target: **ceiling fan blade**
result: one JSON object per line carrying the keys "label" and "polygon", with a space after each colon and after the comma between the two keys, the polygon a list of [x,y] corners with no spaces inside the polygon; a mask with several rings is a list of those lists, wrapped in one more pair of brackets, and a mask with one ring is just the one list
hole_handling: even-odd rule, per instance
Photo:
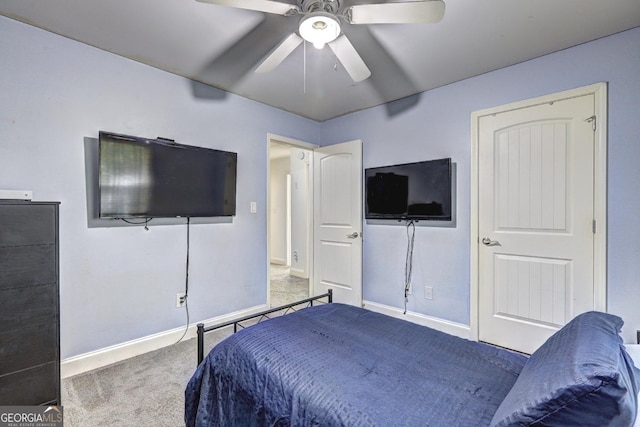
{"label": "ceiling fan blade", "polygon": [[372,75],[367,81],[376,91],[384,104],[388,114],[392,116],[410,108],[420,100],[420,91],[403,68],[372,33],[370,25],[344,25],[344,32],[353,44],[357,46],[359,54],[372,70]]}
{"label": "ceiling fan blade", "polygon": [[344,34],[333,42],[328,44],[334,53],[354,82],[359,82],[366,79],[371,76],[371,72],[347,37]]}
{"label": "ceiling fan blade", "polygon": [[346,10],[346,14],[349,18],[350,24],[382,24],[405,23],[434,23],[439,21],[443,18],[445,10],[445,3],[440,0],[425,0],[423,1],[415,1],[394,3],[368,4],[351,6]]}
{"label": "ceiling fan blade", "polygon": [[289,34],[297,29],[297,23],[289,18],[271,14],[265,14],[262,20],[252,29],[221,53],[214,57],[200,70],[192,76],[193,81],[213,82],[214,87],[229,91],[248,73],[254,70],[256,65],[270,52]]}
{"label": "ceiling fan blade", "polygon": [[256,73],[266,73],[273,70],[302,43],[303,39],[295,33],[292,33],[284,39],[260,64],[255,70]]}
{"label": "ceiling fan blade", "polygon": [[298,6],[271,0],[196,0],[203,3],[207,3],[244,9],[287,16],[296,14],[300,12],[300,10]]}

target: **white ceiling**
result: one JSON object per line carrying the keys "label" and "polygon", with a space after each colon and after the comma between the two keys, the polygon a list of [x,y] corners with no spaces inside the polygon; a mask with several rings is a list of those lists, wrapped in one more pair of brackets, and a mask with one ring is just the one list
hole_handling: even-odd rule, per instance
{"label": "white ceiling", "polygon": [[[370,79],[354,84],[328,48],[319,50],[301,45],[275,70],[266,74],[257,74],[252,71],[260,61],[283,37],[296,29],[300,17],[283,17],[187,0],[0,0],[0,14],[140,62],[318,121],[322,121],[418,93],[626,30],[640,25],[640,0],[447,0],[444,20],[435,24],[344,25],[345,32],[372,72]],[[194,83],[192,96],[204,98],[220,98],[221,94]],[[378,0],[342,0],[344,5],[383,2]]]}

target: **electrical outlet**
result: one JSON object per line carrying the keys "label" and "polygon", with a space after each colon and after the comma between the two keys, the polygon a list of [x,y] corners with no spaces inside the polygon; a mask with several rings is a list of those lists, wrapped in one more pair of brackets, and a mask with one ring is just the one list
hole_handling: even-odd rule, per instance
{"label": "electrical outlet", "polygon": [[181,308],[185,306],[186,302],[186,294],[182,292],[176,294],[176,308]]}
{"label": "electrical outlet", "polygon": [[424,295],[425,299],[430,300],[434,299],[433,298],[433,288],[429,286],[425,286],[424,289]]}

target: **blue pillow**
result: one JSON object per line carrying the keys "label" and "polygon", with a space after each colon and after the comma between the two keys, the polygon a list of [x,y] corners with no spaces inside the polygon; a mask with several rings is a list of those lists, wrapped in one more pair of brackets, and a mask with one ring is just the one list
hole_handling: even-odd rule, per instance
{"label": "blue pillow", "polygon": [[620,333],[623,322],[618,316],[597,312],[587,312],[576,317],[551,337],[531,355],[513,386],[494,415],[491,426],[608,426],[631,426],[635,420],[640,372],[633,364],[622,343]]}

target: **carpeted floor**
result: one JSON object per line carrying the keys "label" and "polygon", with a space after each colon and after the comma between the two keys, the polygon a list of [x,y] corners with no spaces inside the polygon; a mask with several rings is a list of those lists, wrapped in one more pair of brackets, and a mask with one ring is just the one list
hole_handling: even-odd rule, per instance
{"label": "carpeted floor", "polygon": [[[64,427],[137,426],[174,427],[183,425],[184,397],[184,389],[196,366],[196,339],[191,339],[181,343],[139,356],[93,371],[62,380],[62,402],[64,409]],[[232,332],[228,328],[223,332],[214,332],[215,336],[209,336],[207,346],[211,347]]]}
{"label": "carpeted floor", "polygon": [[271,307],[277,307],[309,297],[309,280],[289,275],[289,267],[282,265],[278,265],[272,264],[270,269],[271,281],[271,288],[270,292],[271,300]]}
{"label": "carpeted floor", "polygon": [[[184,389],[196,366],[196,339],[190,339],[172,346],[148,353],[93,371],[62,380],[62,402],[64,409],[64,427],[99,427],[104,426],[147,427],[175,427],[184,425],[183,419],[184,403]],[[284,266],[272,266],[271,275],[271,306],[276,307],[308,297],[308,280],[296,278],[288,275],[288,268]],[[207,350],[232,332],[231,327],[224,330],[208,333],[206,340]]]}

